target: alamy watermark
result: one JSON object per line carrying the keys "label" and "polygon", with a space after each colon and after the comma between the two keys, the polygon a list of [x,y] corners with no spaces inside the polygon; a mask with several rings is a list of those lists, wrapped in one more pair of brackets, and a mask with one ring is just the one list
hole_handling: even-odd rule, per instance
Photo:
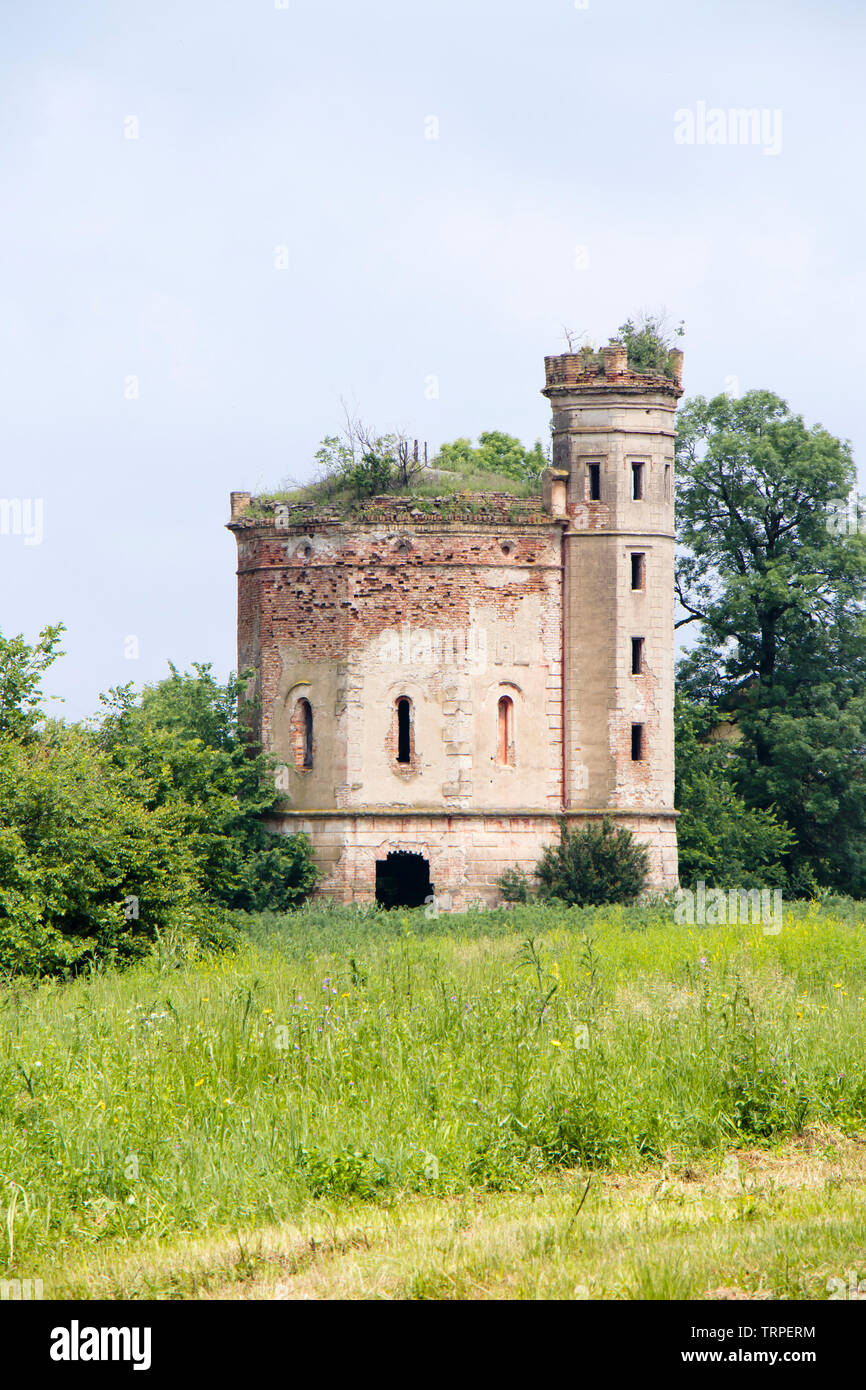
{"label": "alamy watermark", "polygon": [[710,107],[702,100],[697,102],[695,108],[678,108],[674,114],[674,142],[681,145],[738,146],[760,146],[765,156],[777,156],[782,150],[782,111],[778,108],[732,108]]}
{"label": "alamy watermark", "polygon": [[38,1301],[44,1299],[44,1286],[42,1278],[31,1278],[19,1279],[12,1279],[0,1280],[0,1301]]}
{"label": "alamy watermark", "polygon": [[826,528],[832,534],[838,536],[852,535],[866,531],[866,501],[852,491],[847,497],[834,500],[826,506]]}
{"label": "alamy watermark", "polygon": [[464,629],[414,628],[407,622],[398,629],[386,629],[380,634],[379,659],[382,664],[393,666],[416,666],[424,668],[459,667],[481,675],[487,670],[488,652],[487,631],[481,627],[471,627]]}
{"label": "alamy watermark", "polygon": [[858,1271],[850,1269],[846,1272],[846,1278],[832,1277],[828,1280],[826,1286],[830,1300],[859,1300],[866,1299],[866,1278],[858,1280]]}
{"label": "alamy watermark", "polygon": [[733,887],[729,889],[708,888],[703,880],[698,880],[695,889],[681,888],[677,889],[674,919],[677,924],[700,925],[762,925],[764,935],[780,935],[783,921],[783,895],[781,889],[758,888],[748,889]]}
{"label": "alamy watermark", "polygon": [[0,537],[10,536],[21,537],[25,545],[41,545],[44,533],[44,504],[42,498],[0,498]]}

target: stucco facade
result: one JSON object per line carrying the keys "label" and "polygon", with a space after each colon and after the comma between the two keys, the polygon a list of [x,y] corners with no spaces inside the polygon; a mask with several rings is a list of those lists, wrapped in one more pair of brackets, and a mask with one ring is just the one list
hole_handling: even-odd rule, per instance
{"label": "stucco facade", "polygon": [[286,505],[233,494],[231,527],[238,541],[238,668],[256,670],[258,736],[277,761],[281,806],[272,829],[308,833],[324,873],[319,891],[345,901],[373,900],[386,879],[388,856],[421,855],[429,871],[429,887],[444,908],[497,897],[495,880],[516,863],[531,871],[545,845],[557,838],[560,813],[577,823],[609,813],[649,845],[653,886],[674,887],[677,875],[673,785],[673,420],[681,380],[629,372],[624,349],[610,347],[596,366],[573,354],[546,359],[546,392],[553,409],[553,462],[537,502],[500,494],[432,500],[393,495],[371,500],[347,519],[329,516],[326,504]]}

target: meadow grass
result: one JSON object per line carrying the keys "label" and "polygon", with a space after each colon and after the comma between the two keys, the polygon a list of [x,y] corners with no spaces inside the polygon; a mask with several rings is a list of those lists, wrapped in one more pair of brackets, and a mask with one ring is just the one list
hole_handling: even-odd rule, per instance
{"label": "meadow grass", "polygon": [[[361,1296],[396,1290],[405,1296],[475,1296],[468,1286],[524,1296],[670,1296],[690,1297],[721,1282],[816,1292],[822,1268],[864,1260],[862,1139],[866,1136],[866,1081],[861,1058],[866,999],[865,913],[857,904],[789,907],[778,936],[754,926],[677,926],[664,904],[593,911],[531,905],[428,919],[422,911],[388,913],[312,906],[286,917],[245,919],[239,949],[206,957],[170,943],[149,963],[64,984],[8,982],[0,995],[0,1276],[44,1278],[46,1295],[147,1293],[183,1297],[237,1283],[274,1291],[298,1240],[321,1252],[332,1230],[334,1287]],[[725,1157],[737,1152],[792,1163],[796,1179],[753,1195],[725,1175]],[[444,1240],[454,1213],[477,1204],[477,1239]],[[261,1280],[256,1262],[275,1245],[282,1250]],[[591,1177],[588,1201],[569,1227],[570,1214]],[[372,1230],[367,1247],[353,1245],[355,1228]],[[692,1199],[672,1196],[671,1182],[690,1185]]]}

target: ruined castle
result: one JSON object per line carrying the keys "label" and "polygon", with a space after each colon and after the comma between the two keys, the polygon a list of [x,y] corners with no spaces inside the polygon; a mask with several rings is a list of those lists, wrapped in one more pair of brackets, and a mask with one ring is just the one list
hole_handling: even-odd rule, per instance
{"label": "ruined castle", "polygon": [[415,905],[433,894],[442,908],[497,901],[496,879],[516,864],[530,873],[545,846],[558,838],[558,816],[577,826],[608,815],[649,847],[652,887],[677,886],[673,722],[674,416],[682,385],[682,353],[671,352],[669,374],[632,371],[625,347],[615,342],[598,354],[571,353],[545,358],[545,394],[552,404],[552,462],[537,500],[494,493],[429,498],[400,493],[375,498],[335,516],[326,499],[299,504],[233,493],[230,524],[238,545],[238,668],[256,670],[258,737],[276,760],[281,803],[270,828],[310,835],[322,873],[319,891],[340,901]]}

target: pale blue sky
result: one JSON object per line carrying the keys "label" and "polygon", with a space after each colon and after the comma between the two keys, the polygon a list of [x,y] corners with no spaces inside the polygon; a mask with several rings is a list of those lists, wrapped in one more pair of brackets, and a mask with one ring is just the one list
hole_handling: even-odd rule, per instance
{"label": "pale blue sky", "polygon": [[[0,629],[33,637],[45,622],[64,620],[66,653],[48,681],[70,719],[94,711],[100,689],[209,659],[223,676],[235,659],[235,545],[225,526],[230,489],[256,490],[310,474],[316,442],[339,426],[342,395],[378,428],[400,427],[430,443],[500,427],[529,441],[548,435],[542,357],[564,349],[562,324],[604,340],[630,312],[661,307],[686,323],[686,394],[766,386],[863,452],[864,185],[863,8],[859,2],[593,0],[582,10],[571,0],[332,0],[211,0],[5,4],[0,51],[0,267],[0,498],[43,498],[44,541],[0,534]],[[781,111],[782,149],[675,143],[675,112],[699,105]],[[126,637],[139,639],[139,659],[124,658]],[[288,247],[288,269],[275,268],[275,247]],[[128,378],[138,378],[139,399],[125,399]]]}

